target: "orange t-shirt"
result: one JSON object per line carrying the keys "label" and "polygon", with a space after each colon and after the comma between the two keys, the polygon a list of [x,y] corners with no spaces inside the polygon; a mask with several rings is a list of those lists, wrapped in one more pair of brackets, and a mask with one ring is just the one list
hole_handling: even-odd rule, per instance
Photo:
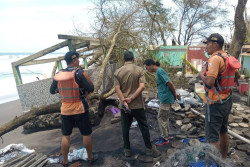
{"label": "orange t-shirt", "polygon": [[65,102],[62,103],[61,110],[61,114],[64,115],[71,115],[80,114],[85,112],[84,107],[82,101],[78,101],[80,102],[69,103]]}
{"label": "orange t-shirt", "polygon": [[[225,51],[216,51],[218,52],[214,52],[210,58],[209,58],[207,66],[208,66],[207,76],[211,76],[212,77],[217,78],[218,74],[224,71],[225,69],[225,64],[224,59],[220,56],[218,56],[218,53],[221,53],[225,58],[227,55]],[[208,96],[211,100],[215,101],[219,101],[219,98],[217,94],[213,91],[208,91]],[[230,92],[225,94],[226,93],[223,93],[219,92],[221,99],[226,99],[230,94]],[[207,102],[206,98],[205,96],[204,100],[205,104]],[[212,104],[212,102],[209,103]]]}

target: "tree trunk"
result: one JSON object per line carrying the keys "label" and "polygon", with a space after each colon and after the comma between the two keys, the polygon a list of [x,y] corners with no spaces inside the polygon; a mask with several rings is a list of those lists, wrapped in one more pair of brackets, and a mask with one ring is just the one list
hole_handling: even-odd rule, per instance
{"label": "tree trunk", "polygon": [[246,36],[246,25],[244,19],[244,10],[246,6],[247,0],[238,0],[238,3],[236,8],[234,22],[235,20],[235,29],[232,42],[230,46],[229,53],[236,58],[238,58],[241,52],[241,49],[244,43]]}
{"label": "tree trunk", "polygon": [[107,54],[106,54],[102,64],[102,67],[99,74],[99,78],[94,90],[93,94],[97,94],[102,84],[104,71],[106,67],[108,61],[111,55],[111,53],[115,45],[116,41],[116,39],[118,35],[121,31],[120,32],[121,26],[122,25],[121,23],[117,31],[113,37],[111,43],[111,45],[109,49]]}
{"label": "tree trunk", "polygon": [[248,20],[247,9],[246,7],[245,9],[245,17],[246,31],[246,40],[249,44],[250,42],[250,20]]}
{"label": "tree trunk", "polygon": [[60,103],[56,103],[47,106],[36,108],[31,109],[30,111],[20,116],[15,118],[11,121],[1,126],[0,127],[0,136],[1,136],[21,126],[32,119],[38,116],[53,113],[60,112]]}

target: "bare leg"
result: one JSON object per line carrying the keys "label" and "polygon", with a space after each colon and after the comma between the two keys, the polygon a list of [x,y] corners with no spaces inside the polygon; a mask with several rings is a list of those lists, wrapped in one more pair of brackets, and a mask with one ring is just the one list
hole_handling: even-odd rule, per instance
{"label": "bare leg", "polygon": [[89,136],[83,136],[83,144],[87,151],[88,158],[89,160],[93,158],[92,151],[92,139],[91,135],[87,135]]}
{"label": "bare leg", "polygon": [[70,136],[63,136],[62,139],[61,146],[63,158],[63,163],[66,164],[68,163],[68,156],[70,144]]}
{"label": "bare leg", "polygon": [[222,158],[225,159],[226,159],[228,151],[229,143],[229,138],[227,133],[223,134],[220,134],[220,151],[222,155]]}
{"label": "bare leg", "polygon": [[214,142],[209,144],[213,144],[220,152],[220,143],[218,142]]}

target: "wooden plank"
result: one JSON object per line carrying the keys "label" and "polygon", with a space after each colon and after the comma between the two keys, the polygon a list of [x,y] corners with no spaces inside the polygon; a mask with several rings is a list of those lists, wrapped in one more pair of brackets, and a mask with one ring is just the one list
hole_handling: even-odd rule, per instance
{"label": "wooden plank", "polygon": [[100,45],[98,45],[94,46],[90,44],[90,48],[88,49],[89,48],[84,48],[76,51],[79,53],[80,53],[92,50],[96,49],[102,46]]}
{"label": "wooden plank", "polygon": [[34,54],[19,60],[15,62],[13,62],[13,65],[16,66],[23,64],[27,62],[35,59],[47,54],[59,49],[68,45],[67,41],[63,41],[65,42],[62,42],[48,48],[38,52]]}
{"label": "wooden plank", "polygon": [[37,166],[35,167],[43,167],[48,161],[48,159],[46,159],[43,161]]}
{"label": "wooden plank", "polygon": [[32,65],[41,64],[54,62],[62,60],[64,60],[64,56],[59,56],[61,57],[48,59],[34,60],[23,64],[20,66],[25,66]]}
{"label": "wooden plank", "polygon": [[85,41],[80,43],[74,44],[73,45],[76,50],[77,49],[85,47],[89,48],[89,42],[87,41]]}
{"label": "wooden plank", "polygon": [[47,157],[48,156],[44,155],[43,156],[36,160],[37,161],[28,167],[37,167],[38,165],[39,164],[44,161]]}
{"label": "wooden plank", "polygon": [[65,35],[59,34],[58,37],[58,39],[69,39],[74,40],[72,39],[76,40],[79,39],[87,41],[94,41],[99,42],[99,39],[86,37],[75,36],[69,35]]}
{"label": "wooden plank", "polygon": [[[64,60],[64,56],[60,56],[56,58],[47,59],[35,60],[25,63],[19,66],[25,66],[32,65],[41,64],[55,62],[62,60]],[[80,58],[84,58],[83,59],[88,57],[91,56],[99,54],[101,54],[101,52],[96,52],[98,53],[92,53],[85,55],[80,55]],[[78,50],[77,52],[79,53]]]}
{"label": "wooden plank", "polygon": [[23,165],[27,162],[31,160],[29,159],[33,159],[33,157],[37,154],[35,152],[31,154],[23,160],[14,166],[15,167],[23,167]]}
{"label": "wooden plank", "polygon": [[14,164],[19,161],[20,161],[25,158],[29,156],[29,154],[25,155],[23,155],[15,157],[11,159],[4,164],[3,163],[3,167],[6,167],[13,166],[13,164]]}
{"label": "wooden plank", "polygon": [[42,154],[36,154],[35,157],[31,158],[29,161],[22,165],[24,166],[21,167],[28,167],[37,161],[38,158],[42,156]]}

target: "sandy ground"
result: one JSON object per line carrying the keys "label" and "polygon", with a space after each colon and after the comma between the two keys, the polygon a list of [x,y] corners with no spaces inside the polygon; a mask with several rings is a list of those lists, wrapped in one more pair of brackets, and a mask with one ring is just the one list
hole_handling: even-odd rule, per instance
{"label": "sandy ground", "polygon": [[0,125],[2,125],[6,123],[11,120],[17,116],[19,116],[23,114],[22,108],[21,105],[20,100],[17,100],[9,102],[1,104],[0,105]]}
{"label": "sandy ground", "polygon": [[[152,162],[147,164],[136,161],[136,158],[133,158],[145,154],[145,148],[142,136],[138,127],[130,130],[130,139],[133,157],[130,159],[124,159],[122,134],[121,129],[120,123],[110,125],[111,111],[110,114],[106,114],[106,120],[104,117],[101,126],[94,127],[92,135],[93,139],[93,152],[98,153],[100,157],[94,166],[116,166],[116,167],[129,165],[134,166],[144,166],[142,167],[152,166]],[[23,132],[23,126],[21,126],[16,129],[2,136],[2,139],[0,139],[0,149],[1,149],[10,144],[14,144],[23,143],[26,147],[30,149],[34,149],[40,153],[46,154],[47,156],[59,154],[60,150],[61,134],[61,129],[54,129],[35,132],[27,134]],[[22,110],[21,108],[20,101],[15,101],[0,105],[1,111],[1,125],[13,119],[14,117],[22,114]],[[82,138],[77,128],[74,128],[73,132],[71,136],[71,143],[70,151],[82,147]],[[158,136],[156,132],[150,129],[151,138],[154,138]],[[81,160],[82,166],[86,166],[86,162],[82,161]]]}

